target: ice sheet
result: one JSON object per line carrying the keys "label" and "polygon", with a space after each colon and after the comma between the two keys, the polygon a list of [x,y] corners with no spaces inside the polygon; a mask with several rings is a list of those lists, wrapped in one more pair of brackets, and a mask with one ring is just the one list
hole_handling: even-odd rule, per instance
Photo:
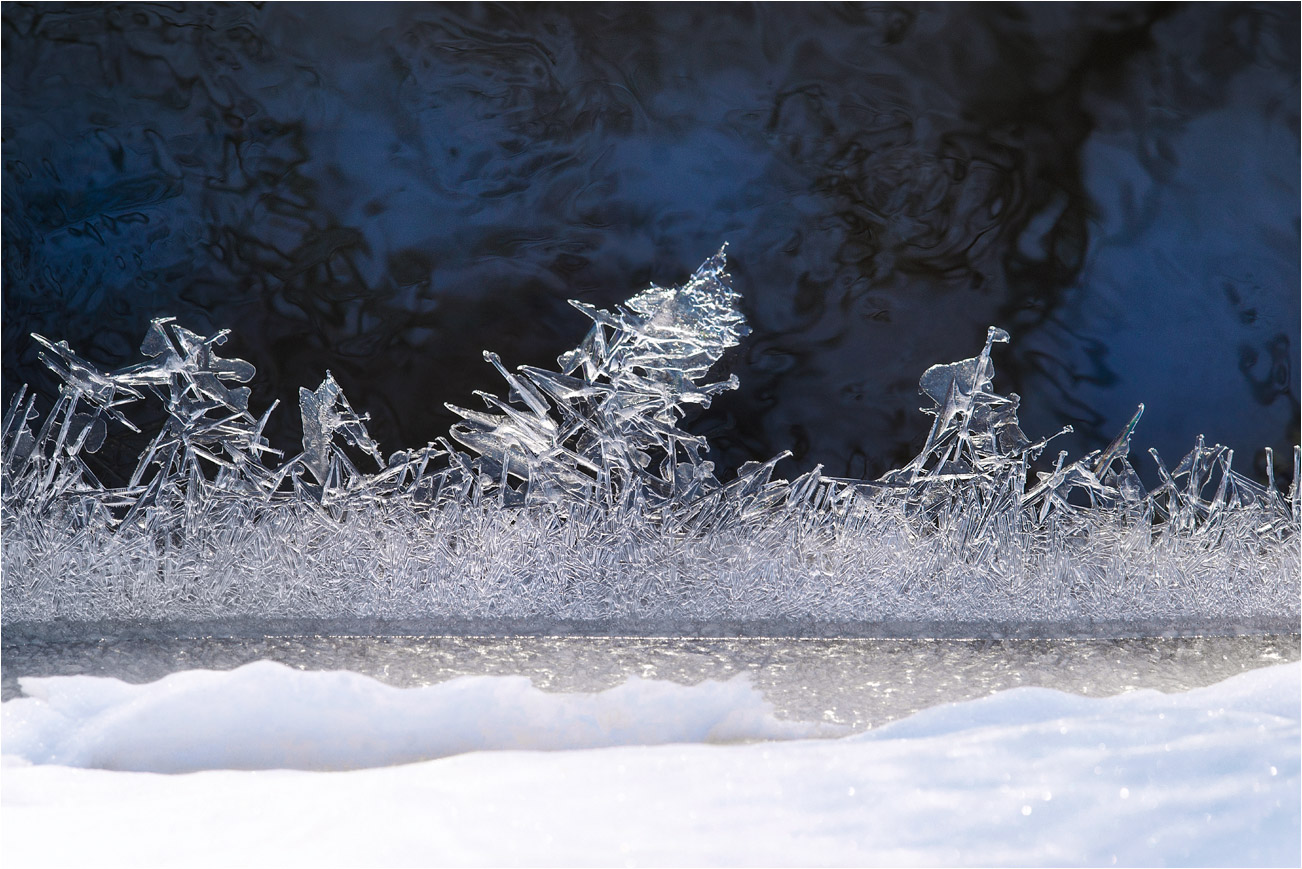
{"label": "ice sheet", "polygon": [[303,670],[349,670],[398,688],[431,686],[462,676],[527,676],[536,687],[549,692],[595,693],[621,685],[631,676],[694,685],[707,680],[722,682],[744,674],[771,703],[778,718],[839,723],[861,731],[941,703],[974,699],[1011,687],[1040,686],[1090,696],[1107,696],[1144,687],[1172,693],[1210,685],[1249,669],[1294,661],[1302,657],[1298,635],[1284,636],[1020,640],[860,639],[577,637],[411,637],[337,636],[99,640],[75,643],[6,643],[0,658],[4,701],[20,696],[19,677],[74,675],[109,676],[139,685],[192,669],[229,670],[258,660],[273,660]]}

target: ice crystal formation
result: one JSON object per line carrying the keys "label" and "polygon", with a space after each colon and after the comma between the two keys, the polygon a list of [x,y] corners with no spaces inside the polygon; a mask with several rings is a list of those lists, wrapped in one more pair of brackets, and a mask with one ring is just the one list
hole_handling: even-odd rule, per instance
{"label": "ice crystal formation", "polygon": [[[506,381],[505,398],[480,392],[485,410],[449,406],[462,418],[445,439],[385,458],[330,373],[316,390],[300,390],[303,448],[292,456],[271,447],[262,433],[274,406],[257,417],[248,408],[252,364],[218,355],[227,332],[205,338],[168,319],[154,320],[141,347],[145,362],[104,372],[66,346],[38,336],[44,362],[63,381],[59,397],[43,417],[24,388],[3,420],[3,622],[9,630],[51,630],[72,625],[199,625],[204,630],[255,630],[273,623],[365,630],[825,634],[1081,634],[1186,631],[1296,630],[1299,613],[1299,456],[1288,495],[1233,471],[1233,451],[1201,441],[1172,469],[1150,449],[1160,484],[1147,491],[1131,463],[1131,439],[1143,407],[1106,448],[1072,461],[1063,451],[1047,473],[1030,467],[1053,438],[1032,441],[1019,428],[1017,396],[995,392],[993,350],[1010,336],[991,326],[979,355],[923,372],[919,386],[934,422],[917,458],[878,480],[837,479],[815,470],[788,481],[773,476],[785,452],[721,482],[705,455],[706,441],[679,427],[688,405],[705,405],[737,380],[708,381],[713,365],[748,333],[720,251],[679,288],[649,287],[612,312],[572,302],[593,324],[579,348],[560,356],[558,372],[525,366],[511,373],[492,352],[484,355]],[[115,427],[135,428],[127,411],[145,400],[161,402],[167,417],[122,487],[103,486],[85,462]]]}

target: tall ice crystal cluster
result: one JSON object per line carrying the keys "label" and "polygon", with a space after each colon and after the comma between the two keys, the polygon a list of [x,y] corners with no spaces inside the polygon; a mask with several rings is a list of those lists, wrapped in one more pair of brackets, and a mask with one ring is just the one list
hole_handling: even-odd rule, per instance
{"label": "tall ice crystal cluster", "polygon": [[[484,355],[508,384],[505,398],[479,392],[485,410],[451,407],[462,419],[445,439],[385,458],[330,373],[315,391],[300,390],[303,449],[288,459],[262,436],[273,407],[257,417],[248,408],[252,364],[217,355],[227,332],[204,338],[167,319],[154,320],[140,349],[146,361],[108,373],[39,335],[43,360],[64,382],[58,399],[43,419],[24,388],[3,420],[3,625],[18,633],[154,625],[240,633],[281,625],[369,631],[850,635],[1095,635],[1108,633],[1297,630],[1299,614],[1299,473],[1287,497],[1232,470],[1233,451],[1199,442],[1172,470],[1150,449],[1160,484],[1148,492],[1130,462],[1130,440],[1143,408],[1106,448],[1071,462],[1063,451],[1048,473],[1029,469],[1050,439],[1031,441],[1018,427],[1018,397],[995,392],[992,349],[1009,335],[992,326],[977,357],[928,369],[919,382],[934,421],[921,454],[878,480],[831,479],[817,469],[789,481],[772,477],[785,453],[744,467],[728,482],[717,479],[703,439],[678,427],[689,404],[705,406],[737,380],[707,382],[710,368],[748,333],[720,250],[682,288],[649,288],[612,312],[573,302],[594,324],[579,347],[559,357],[559,372],[524,366],[513,374],[492,352]],[[167,417],[122,487],[103,486],[83,459],[102,446],[111,426],[136,430],[126,410],[146,399],[162,402]]]}

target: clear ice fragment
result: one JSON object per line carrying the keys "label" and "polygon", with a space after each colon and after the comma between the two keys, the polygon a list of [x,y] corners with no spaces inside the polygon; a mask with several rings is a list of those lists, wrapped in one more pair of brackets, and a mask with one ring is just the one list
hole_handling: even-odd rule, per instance
{"label": "clear ice fragment", "polygon": [[[920,455],[877,480],[832,479],[818,467],[789,481],[773,475],[788,451],[719,480],[705,439],[680,427],[688,410],[738,386],[736,378],[709,380],[711,370],[748,332],[720,249],[682,287],[649,287],[612,311],[573,303],[593,324],[578,348],[558,358],[559,372],[526,365],[512,371],[491,351],[484,356],[506,383],[503,396],[478,392],[482,410],[449,405],[461,418],[444,440],[384,456],[330,372],[316,389],[299,391],[304,448],[288,459],[263,436],[275,404],[256,417],[248,408],[253,365],[216,354],[228,333],[204,337],[164,317],[153,321],[140,347],[144,362],[103,372],[67,347],[36,335],[44,360],[63,385],[44,417],[25,386],[9,405],[0,435],[0,520],[4,626],[119,621],[219,622],[295,618],[365,625],[399,618],[431,630],[571,630],[576,625],[635,632],[693,632],[712,626],[739,632],[1053,633],[1224,628],[1295,630],[1299,615],[1299,452],[1287,495],[1234,471],[1232,450],[1202,440],[1171,471],[1152,449],[1159,485],[1147,491],[1129,459],[1143,404],[1108,446],[1073,461],[1062,451],[1050,471],[1032,471],[1052,437],[1034,441],[1020,429],[1018,395],[996,392],[993,350],[1010,336],[992,325],[977,356],[926,369],[919,384],[933,422]],[[153,400],[167,412],[125,484],[106,487],[86,464],[138,402]]]}

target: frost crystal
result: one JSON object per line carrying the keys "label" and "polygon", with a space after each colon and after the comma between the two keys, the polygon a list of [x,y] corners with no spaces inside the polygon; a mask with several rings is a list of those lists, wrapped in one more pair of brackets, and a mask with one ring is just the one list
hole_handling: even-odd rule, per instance
{"label": "frost crystal", "polygon": [[[503,502],[513,504],[572,497],[609,509],[638,509],[660,518],[719,488],[711,463],[701,458],[707,442],[678,428],[686,403],[708,406],[715,395],[738,386],[735,376],[718,384],[696,385],[725,351],[748,333],[729,283],[722,249],[681,288],[650,287],[613,314],[579,302],[570,302],[595,323],[579,347],[559,357],[560,373],[524,366],[517,377],[506,370],[495,353],[485,352],[485,358],[501,373],[520,408],[487,393],[478,393],[494,414],[447,405],[466,421],[451,428],[452,438],[478,454],[470,467],[497,483]],[[524,482],[522,491],[511,488],[515,479]]]}
{"label": "frost crystal", "polygon": [[[705,406],[737,380],[706,382],[715,363],[748,333],[720,251],[679,288],[649,287],[612,312],[572,302],[594,324],[579,347],[560,357],[558,372],[525,366],[511,373],[493,352],[484,355],[507,383],[506,398],[479,392],[486,411],[450,406],[461,418],[446,440],[384,457],[333,376],[300,393],[303,450],[287,459],[262,436],[273,406],[257,418],[247,408],[253,365],[216,355],[228,333],[203,338],[166,318],[154,321],[140,349],[147,361],[108,373],[39,335],[43,360],[64,384],[44,419],[24,387],[3,420],[3,625],[37,634],[124,623],[219,631],[254,631],[289,620],[311,629],[548,632],[1059,635],[1175,631],[1296,630],[1299,616],[1299,454],[1289,495],[1234,472],[1232,451],[1202,441],[1172,470],[1150,449],[1160,484],[1147,492],[1129,458],[1143,405],[1108,447],[1027,478],[1049,439],[1033,441],[1019,428],[1019,397],[995,392],[992,350],[1010,336],[992,326],[978,356],[926,370],[919,384],[934,419],[922,453],[903,467],[873,481],[829,478],[816,469],[789,481],[771,476],[785,452],[722,483],[704,458],[707,442],[679,427],[688,404]],[[136,429],[125,410],[151,398],[168,414],[123,487],[102,485],[84,461],[116,426]]]}

